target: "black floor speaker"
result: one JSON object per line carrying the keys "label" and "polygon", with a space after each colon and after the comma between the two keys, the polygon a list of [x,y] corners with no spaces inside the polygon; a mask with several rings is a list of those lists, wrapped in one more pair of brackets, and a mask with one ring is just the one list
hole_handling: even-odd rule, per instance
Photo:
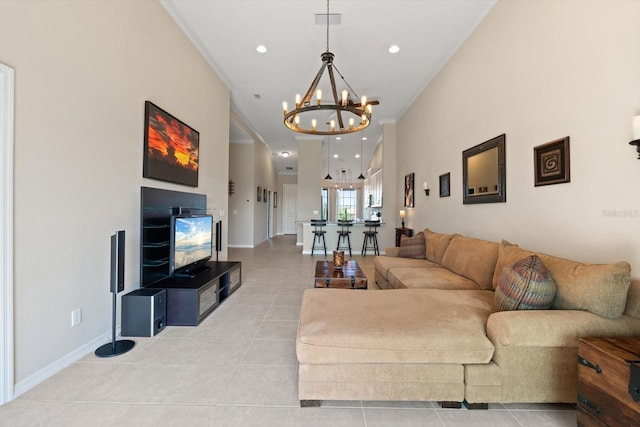
{"label": "black floor speaker", "polygon": [[126,336],[149,337],[154,336],[165,328],[166,322],[166,291],[163,289],[146,289],[142,288],[131,292],[122,296],[121,327],[121,335]]}

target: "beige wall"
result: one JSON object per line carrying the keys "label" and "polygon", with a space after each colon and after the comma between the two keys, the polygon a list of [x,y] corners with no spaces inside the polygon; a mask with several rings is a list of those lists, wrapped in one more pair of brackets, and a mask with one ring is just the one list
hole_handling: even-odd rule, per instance
{"label": "beige wall", "polygon": [[229,246],[234,247],[253,247],[254,212],[257,202],[256,198],[255,173],[254,169],[247,166],[255,163],[254,143],[252,141],[243,143],[231,143],[229,155],[229,176],[234,182],[235,193],[229,197],[229,225],[228,238]]}
{"label": "beige wall", "polygon": [[[118,229],[126,229],[126,292],[139,287],[139,232],[140,186],[148,186],[207,194],[209,207],[216,216],[227,208],[229,92],[157,1],[4,1],[0,1],[0,61],[16,69],[15,131],[15,375],[18,393],[105,341],[111,325],[111,295],[109,291],[109,236]],[[144,100],[153,101],[200,132],[200,156],[199,187],[193,188],[142,178]],[[82,307],[82,324],[70,327],[71,310]]]}
{"label": "beige wall", "polygon": [[[271,192],[271,197],[277,186],[277,175],[270,151],[266,145],[260,142],[254,142],[255,158],[255,162],[254,166],[255,174],[255,185],[264,188]],[[254,230],[253,241],[255,247],[268,239],[267,229],[268,219],[268,212],[272,207],[272,202],[267,203],[263,202],[256,202],[254,213]],[[276,222],[273,218],[274,236]]]}
{"label": "beige wall", "polygon": [[[430,197],[416,197],[416,208],[408,212],[407,225],[417,229],[427,227],[444,232],[456,232],[493,240],[507,239],[527,248],[587,262],[630,261],[633,276],[640,277],[640,197],[638,190],[640,163],[631,145],[631,118],[640,112],[640,1],[500,1],[398,123],[398,181],[407,173],[415,171],[418,184],[425,179],[433,183]],[[507,184],[507,203],[462,205],[462,151],[506,132]],[[534,188],[533,147],[566,136],[571,137],[571,183]],[[451,198],[438,198],[438,176],[451,171]]]}

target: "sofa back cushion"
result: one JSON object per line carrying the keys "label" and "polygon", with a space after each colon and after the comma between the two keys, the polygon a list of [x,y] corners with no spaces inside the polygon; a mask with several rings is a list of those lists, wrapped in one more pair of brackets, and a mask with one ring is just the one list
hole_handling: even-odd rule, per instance
{"label": "sofa back cushion", "polygon": [[405,235],[401,235],[400,248],[398,252],[398,256],[408,258],[425,259],[425,238],[423,232],[420,232],[413,237],[409,237]]}
{"label": "sofa back cushion", "polygon": [[630,265],[626,262],[621,262],[610,264],[585,264],[544,254],[538,254],[543,263],[549,270],[557,286],[556,296],[552,305],[553,309],[576,310],[584,310],[608,318],[617,318],[622,315],[625,308],[630,282]]}
{"label": "sofa back cushion", "polygon": [[499,253],[493,278],[493,288],[496,289],[504,268],[531,255],[535,254],[530,251],[522,249],[516,245],[504,240],[501,241],[499,248]]}
{"label": "sofa back cushion", "polygon": [[625,315],[636,318],[640,318],[640,279],[632,279],[630,285],[627,296],[626,306],[624,312]]}
{"label": "sofa back cushion", "polygon": [[492,281],[496,264],[498,258],[499,246],[498,242],[491,242],[459,235],[455,235],[451,240],[442,259],[442,266],[477,283],[481,289],[493,290]]}
{"label": "sofa back cushion", "polygon": [[457,234],[445,234],[433,232],[427,228],[423,232],[425,239],[426,259],[438,264],[442,264],[442,259],[452,239]]}

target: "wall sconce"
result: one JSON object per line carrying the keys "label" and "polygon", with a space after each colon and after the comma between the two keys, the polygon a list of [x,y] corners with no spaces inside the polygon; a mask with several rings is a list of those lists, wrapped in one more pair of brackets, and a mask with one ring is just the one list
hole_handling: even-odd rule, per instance
{"label": "wall sconce", "polygon": [[638,159],[640,159],[640,115],[638,115],[632,118],[632,134],[633,140],[628,144],[636,146],[636,149],[638,153]]}
{"label": "wall sconce", "polygon": [[425,191],[425,195],[428,196],[429,196],[430,192],[429,186],[427,181],[424,181],[423,184],[423,190]]}
{"label": "wall sconce", "polygon": [[405,210],[400,210],[399,215],[401,219],[401,227],[404,228],[405,228],[404,218],[406,217],[406,213]]}

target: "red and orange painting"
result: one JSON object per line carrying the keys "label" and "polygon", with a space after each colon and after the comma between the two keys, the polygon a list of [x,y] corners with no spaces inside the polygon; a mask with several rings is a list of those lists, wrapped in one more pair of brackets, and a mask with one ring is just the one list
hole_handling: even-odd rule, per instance
{"label": "red and orange painting", "polygon": [[143,170],[143,177],[182,184],[197,187],[198,180],[199,133],[195,130],[151,102],[145,101],[145,148]]}

